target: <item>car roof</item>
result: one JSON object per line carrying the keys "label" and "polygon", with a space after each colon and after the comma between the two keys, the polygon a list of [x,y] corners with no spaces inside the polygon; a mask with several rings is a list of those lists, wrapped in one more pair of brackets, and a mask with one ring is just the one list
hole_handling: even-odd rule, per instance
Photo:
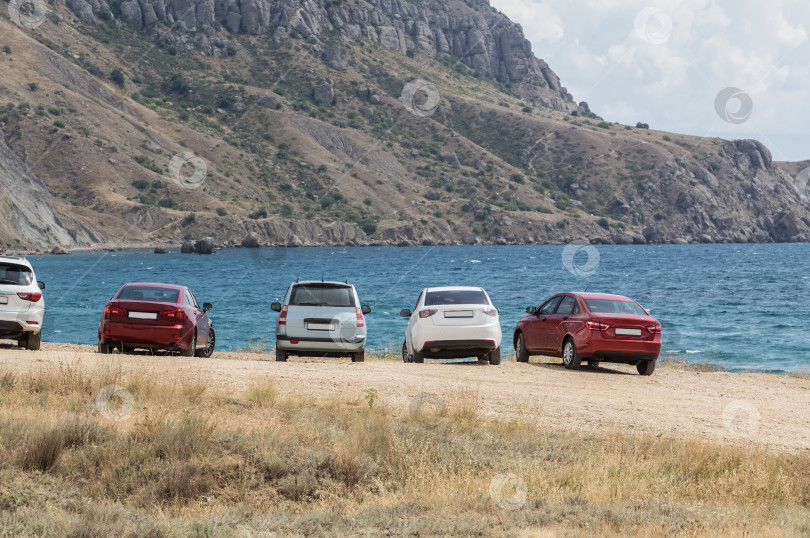
{"label": "car roof", "polygon": [[346,281],[336,281],[301,280],[293,282],[293,285],[329,285],[347,287],[352,287],[353,285]]}
{"label": "car roof", "polygon": [[627,301],[632,301],[634,300],[624,296],[615,294],[601,293],[577,292],[567,292],[568,294],[577,296],[585,300],[590,299],[612,300]]}
{"label": "car roof", "polygon": [[129,286],[143,286],[160,287],[169,289],[182,290],[187,287],[179,285],[162,283],[148,282],[130,282],[123,285],[122,288]]}
{"label": "car roof", "polygon": [[8,255],[0,255],[0,262],[9,262],[24,265],[30,266],[30,263],[25,257]]}
{"label": "car roof", "polygon": [[469,286],[447,286],[443,287],[434,287],[426,288],[426,292],[445,291],[484,291],[483,287]]}

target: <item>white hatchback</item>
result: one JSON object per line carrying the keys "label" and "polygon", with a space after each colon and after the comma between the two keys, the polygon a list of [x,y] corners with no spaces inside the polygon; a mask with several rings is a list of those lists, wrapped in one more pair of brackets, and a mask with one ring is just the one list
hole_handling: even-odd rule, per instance
{"label": "white hatchback", "polygon": [[34,351],[40,349],[41,339],[41,330],[44,313],[44,299],[42,294],[45,284],[37,281],[32,267],[28,260],[22,257],[10,256],[0,256],[0,338],[16,340],[18,345]]}
{"label": "white hatchback", "polygon": [[402,350],[403,362],[423,363],[425,358],[459,358],[476,356],[479,360],[486,360],[493,365],[500,364],[501,356],[500,348],[502,335],[498,309],[494,306],[485,290],[479,287],[437,287],[423,289],[416,303],[414,310],[404,309],[400,312],[400,316],[409,318]]}

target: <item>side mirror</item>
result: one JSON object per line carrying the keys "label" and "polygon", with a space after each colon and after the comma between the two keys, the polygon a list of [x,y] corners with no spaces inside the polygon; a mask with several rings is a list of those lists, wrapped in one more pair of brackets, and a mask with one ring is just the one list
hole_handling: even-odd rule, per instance
{"label": "side mirror", "polygon": [[537,313],[537,307],[535,307],[531,306],[526,308],[526,312],[531,315],[533,315]]}
{"label": "side mirror", "polygon": [[208,312],[212,310],[213,310],[213,304],[209,302],[204,302],[202,308],[203,312]]}
{"label": "side mirror", "polygon": [[400,316],[403,317],[409,317],[413,314],[412,313],[410,309],[404,309],[400,311]]}
{"label": "side mirror", "polygon": [[40,289],[40,290],[44,290],[46,286],[44,282],[42,281],[37,281],[37,284]]}
{"label": "side mirror", "polygon": [[278,302],[273,302],[270,307],[272,311],[279,312],[281,312],[282,308],[281,304]]}
{"label": "side mirror", "polygon": [[362,314],[367,315],[365,314],[370,314],[372,310],[370,306],[368,305],[363,305],[362,304],[361,309]]}

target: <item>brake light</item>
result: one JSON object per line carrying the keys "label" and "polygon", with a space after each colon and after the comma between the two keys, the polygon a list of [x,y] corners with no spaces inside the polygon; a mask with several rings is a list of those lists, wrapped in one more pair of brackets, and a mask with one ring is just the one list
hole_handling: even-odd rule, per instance
{"label": "brake light", "polygon": [[288,308],[287,306],[284,306],[281,311],[278,320],[278,325],[286,325],[286,320]]}
{"label": "brake light", "polygon": [[497,310],[494,308],[481,308],[480,310],[487,315],[494,317],[497,316]]}
{"label": "brake light", "polygon": [[37,302],[41,299],[42,295],[41,293],[18,293],[19,298],[25,300],[33,302]]}
{"label": "brake light", "polygon": [[185,312],[182,310],[174,310],[172,311],[166,311],[161,313],[160,316],[161,318],[172,319],[176,321],[182,320],[185,316]]}
{"label": "brake light", "polygon": [[602,323],[594,321],[586,321],[586,328],[592,330],[599,330],[604,331],[608,329],[609,325]]}
{"label": "brake light", "polygon": [[113,306],[109,305],[105,305],[104,313],[105,319],[110,319],[110,317],[114,315],[117,316],[124,316],[124,310]]}
{"label": "brake light", "polygon": [[365,321],[362,312],[360,308],[356,308],[356,319],[357,327],[364,327],[365,323]]}
{"label": "brake light", "polygon": [[658,326],[652,326],[648,327],[648,331],[652,334],[661,334],[662,330],[661,325],[656,325]]}
{"label": "brake light", "polygon": [[436,309],[424,309],[419,312],[419,317],[422,318],[427,318],[437,313],[439,311]]}

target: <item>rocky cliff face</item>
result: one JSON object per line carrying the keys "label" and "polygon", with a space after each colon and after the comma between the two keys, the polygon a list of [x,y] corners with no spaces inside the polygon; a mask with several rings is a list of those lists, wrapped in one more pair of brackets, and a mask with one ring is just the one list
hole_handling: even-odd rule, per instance
{"label": "rocky cliff face", "polygon": [[38,178],[32,174],[28,167],[6,144],[2,130],[0,130],[0,229],[2,233],[1,245],[7,248],[18,248],[31,245],[48,250],[54,246],[72,247],[79,243],[84,244],[94,240],[92,234],[80,225],[72,226],[70,230],[66,229],[51,207],[51,197],[45,184]]}
{"label": "rocky cliff face", "polygon": [[[186,40],[183,46],[194,46],[203,53],[222,55],[221,49],[213,46],[211,38],[220,24],[232,33],[259,35],[270,32],[277,44],[293,33],[303,36],[315,47],[323,46],[322,41],[335,38],[346,44],[364,40],[377,42],[403,55],[416,48],[430,57],[444,56],[465,65],[480,75],[514,87],[513,91],[536,106],[544,106],[564,111],[579,111],[586,115],[590,114],[587,104],[577,105],[558,77],[545,62],[535,57],[521,27],[490,7],[488,0],[477,0],[469,6],[462,3],[427,3],[402,0],[382,0],[331,2],[323,3],[306,0],[125,0],[119,4],[117,17],[136,28],[157,31],[167,26],[201,33],[190,43]],[[110,8],[104,0],[70,0],[69,5],[82,20],[94,24],[93,13],[108,12]],[[330,48],[333,65],[340,65],[339,54]]]}

